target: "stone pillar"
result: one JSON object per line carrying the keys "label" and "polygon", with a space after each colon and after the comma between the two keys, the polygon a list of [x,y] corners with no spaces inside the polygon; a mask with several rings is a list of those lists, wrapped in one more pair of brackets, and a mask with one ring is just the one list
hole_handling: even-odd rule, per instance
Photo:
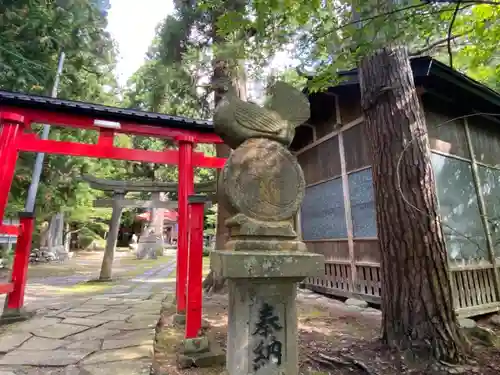
{"label": "stone pillar", "polygon": [[[164,208],[154,205],[152,209],[151,218],[151,224],[153,228],[155,233],[163,238]],[[157,202],[164,201],[161,199],[164,193],[152,192],[152,201]]]}
{"label": "stone pillar", "polygon": [[308,277],[321,275],[324,271],[324,257],[319,254],[309,253],[293,228],[293,220],[305,194],[305,182],[302,170],[295,157],[279,142],[262,138],[252,138],[240,145],[229,157],[221,174],[222,193],[232,210],[232,216],[225,222],[230,230],[230,238],[224,249],[218,249],[211,253],[211,266],[216,275],[228,279],[229,293],[227,367],[229,375],[270,374],[298,375],[298,365],[296,291],[298,282]]}
{"label": "stone pillar", "polygon": [[104,252],[100,275],[98,280],[105,281],[111,280],[112,274],[112,268],[117,240],[120,226],[122,212],[123,208],[118,202],[120,200],[124,198],[125,194],[124,192],[115,192],[113,195],[112,216],[110,221],[109,230],[106,241],[106,247]]}

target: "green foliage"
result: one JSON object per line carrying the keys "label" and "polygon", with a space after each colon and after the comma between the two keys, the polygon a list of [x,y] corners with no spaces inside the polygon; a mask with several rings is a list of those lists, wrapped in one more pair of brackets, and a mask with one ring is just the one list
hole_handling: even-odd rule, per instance
{"label": "green foliage", "polygon": [[[388,43],[406,45],[415,54],[431,54],[450,64],[450,59],[447,50],[447,40],[451,39],[450,46],[453,53],[455,67],[492,86],[498,86],[499,64],[496,41],[500,33],[499,15],[500,7],[495,5],[466,3],[457,5],[448,3],[428,4],[419,0],[397,2],[317,0],[306,1],[288,0],[284,1],[266,0],[246,1],[246,6],[237,14],[232,10],[221,15],[218,20],[219,32],[227,38],[250,29],[256,29],[255,37],[241,39],[238,51],[245,51],[243,57],[257,66],[265,67],[273,53],[293,44],[292,57],[302,65],[314,68],[316,77],[310,84],[311,89],[320,90],[338,79],[336,72],[340,69],[348,69],[356,66],[359,60],[374,50]],[[200,9],[210,9],[210,1],[200,3]]]}
{"label": "green foliage", "polygon": [[81,230],[81,231],[78,236],[78,247],[82,249],[85,249],[89,247],[93,242],[97,240],[101,240],[102,238],[101,236],[92,230],[86,227]]}
{"label": "green foliage", "polygon": [[[64,51],[66,56],[59,88],[59,97],[113,105],[117,104],[117,86],[113,71],[116,53],[113,41],[105,29],[107,23],[106,14],[110,2],[106,0],[36,1],[18,0],[0,2],[0,89],[48,95],[53,85],[60,52]],[[84,167],[101,175],[113,177],[125,175],[124,162],[52,155],[46,155],[36,201],[37,224],[47,220],[55,213],[63,211],[66,219],[74,226],[91,222],[96,218],[103,220],[110,217],[110,210],[93,209],[93,200],[103,193],[89,189],[88,185],[79,180],[80,170]],[[11,190],[6,216],[16,216],[19,211],[23,212],[36,154],[22,153],[19,158]],[[89,143],[97,141],[97,133],[75,129],[52,127],[49,139]],[[34,131],[41,132],[42,125],[34,125]]]}

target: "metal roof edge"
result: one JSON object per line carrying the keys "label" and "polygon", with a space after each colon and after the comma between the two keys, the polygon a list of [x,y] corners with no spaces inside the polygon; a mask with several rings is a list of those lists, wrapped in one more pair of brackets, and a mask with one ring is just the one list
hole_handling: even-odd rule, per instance
{"label": "metal roof edge", "polygon": [[437,60],[433,59],[430,68],[430,75],[436,76],[457,85],[470,92],[481,97],[495,105],[500,107],[500,93],[499,93],[474,79],[460,72]]}
{"label": "metal roof edge", "polygon": [[99,104],[95,104],[81,101],[62,99],[39,95],[34,95],[23,93],[0,90],[0,104],[3,102],[14,105],[27,105],[32,104],[50,106],[64,108],[68,110],[74,109],[97,111],[96,115],[110,115],[132,117],[148,121],[157,120],[176,123],[181,126],[190,124],[202,128],[213,128],[213,124],[211,120],[196,119],[180,116],[176,116],[139,110],[108,106]]}
{"label": "metal roof edge", "polygon": [[[466,75],[429,56],[419,56],[410,58],[411,67],[415,78],[430,77],[434,76],[454,84],[474,95],[479,96],[493,104],[500,107],[500,94],[494,90]],[[338,84],[328,88],[333,89],[348,86],[359,86],[359,82],[357,76],[358,72],[358,68],[354,68],[349,70],[338,71],[337,74],[341,77],[353,77]],[[307,94],[307,88],[303,91]]]}

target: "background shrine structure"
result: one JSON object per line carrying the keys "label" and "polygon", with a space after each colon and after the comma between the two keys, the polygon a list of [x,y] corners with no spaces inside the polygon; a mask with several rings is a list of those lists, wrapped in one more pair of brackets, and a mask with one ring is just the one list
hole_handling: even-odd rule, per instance
{"label": "background shrine structure", "polygon": [[[454,305],[459,316],[464,317],[483,314],[500,310],[499,262],[500,258],[500,155],[500,95],[483,85],[437,61],[427,57],[420,57],[411,60],[417,90],[425,112],[432,155],[432,164],[435,175],[438,201],[448,255]],[[323,92],[309,95],[312,117],[298,129],[292,147],[304,171],[306,182],[306,194],[301,208],[300,223],[303,239],[309,250],[325,255],[325,273],[323,277],[306,279],[307,287],[317,292],[344,297],[355,297],[377,304],[381,297],[380,250],[377,235],[376,212],[373,191],[369,141],[366,136],[361,108],[357,70],[340,73],[343,82]]]}
{"label": "background shrine structure", "polygon": [[[226,159],[206,156],[193,150],[197,143],[222,144],[221,138],[214,134],[212,123],[206,121],[91,104],[87,103],[0,91],[0,182],[0,218],[3,218],[19,152],[41,152],[51,154],[126,160],[177,165],[179,169],[178,193],[179,235],[177,256],[176,289],[177,313],[186,315],[186,338],[195,337],[201,326],[203,227],[203,205],[196,201],[188,205],[188,197],[194,194],[194,168],[222,168]],[[24,309],[24,293],[27,279],[28,261],[31,248],[34,217],[33,212],[22,212],[18,224],[0,224],[0,235],[17,236],[11,282],[0,284],[0,293],[8,293],[3,311],[2,319],[6,321],[22,319],[30,315]],[[98,132],[98,142],[94,144],[49,140],[41,140],[31,126],[38,123],[91,130]],[[175,140],[179,148],[154,151],[114,147],[114,137],[119,133]]]}

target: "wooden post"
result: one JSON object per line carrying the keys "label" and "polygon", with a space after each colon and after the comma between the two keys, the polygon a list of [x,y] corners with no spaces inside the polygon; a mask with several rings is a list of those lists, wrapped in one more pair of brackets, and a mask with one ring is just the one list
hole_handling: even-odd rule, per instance
{"label": "wooden post", "polygon": [[188,196],[194,191],[194,177],[192,161],[194,141],[193,137],[180,137],[176,140],[179,142],[179,181],[178,204],[178,213],[179,211],[178,226],[179,230],[178,237],[177,263],[176,282],[176,302],[178,314],[185,314],[186,306],[186,286],[188,270],[188,251],[189,231],[188,206]]}
{"label": "wooden post", "polygon": [[486,239],[488,252],[493,268],[494,281],[495,283],[496,300],[500,302],[500,277],[497,265],[493,242],[489,225],[487,218],[486,206],[484,201],[484,197],[481,190],[480,180],[474,152],[472,145],[469,127],[467,119],[464,117],[464,125],[467,144],[470,153],[472,173],[475,187],[477,193],[479,210],[482,223],[485,229]]}
{"label": "wooden post", "polygon": [[345,157],[345,152],[343,140],[343,132],[339,132],[338,136],[342,183],[344,202],[345,220],[346,224],[348,244],[350,261],[351,275],[351,284],[350,291],[356,293],[358,292],[358,288],[356,284],[357,280],[353,236],[353,228],[351,210],[349,188],[347,171]]}
{"label": "wooden post", "polygon": [[34,217],[33,213],[27,212],[20,213],[20,221],[21,233],[18,235],[14,259],[11,280],[13,287],[13,291],[8,294],[5,307],[3,313],[5,315],[10,315],[18,313],[23,306],[24,302],[24,295],[27,278],[29,258],[31,249],[32,235],[34,224]]}
{"label": "wooden post", "polygon": [[16,143],[18,135],[21,133],[22,125],[24,125],[24,117],[15,113],[7,112],[0,112],[0,124],[2,125],[0,135],[0,217],[0,224],[3,219],[8,200],[8,197],[12,181],[14,175],[18,152],[16,148]]}
{"label": "wooden post", "polygon": [[189,261],[187,285],[186,319],[185,339],[196,338],[201,328],[202,312],[202,284],[203,262],[203,238],[204,216],[204,207],[206,199],[204,195],[191,195],[189,198],[189,221],[190,225],[189,240]]}

